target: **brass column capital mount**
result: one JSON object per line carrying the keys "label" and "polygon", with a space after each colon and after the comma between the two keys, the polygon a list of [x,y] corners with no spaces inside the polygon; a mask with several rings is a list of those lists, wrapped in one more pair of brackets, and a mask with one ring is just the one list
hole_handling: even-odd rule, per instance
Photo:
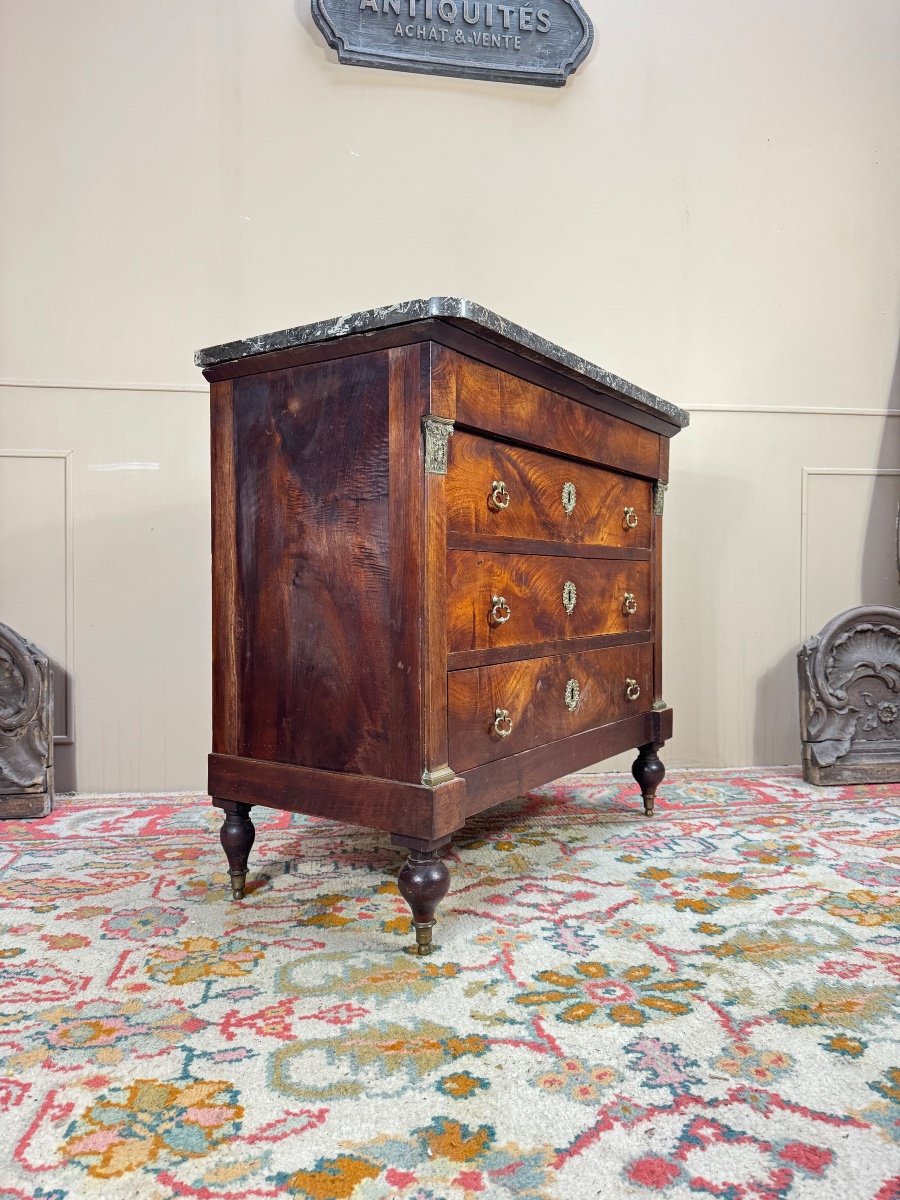
{"label": "brass column capital mount", "polygon": [[449,439],[454,430],[453,422],[446,418],[429,415],[422,418],[422,423],[424,435],[425,459],[425,473],[446,475],[447,471],[447,447]]}
{"label": "brass column capital mount", "polygon": [[659,517],[663,516],[664,510],[666,492],[668,488],[668,484],[658,479],[653,486],[653,512],[655,516]]}
{"label": "brass column capital mount", "polygon": [[443,765],[433,770],[427,768],[423,771],[422,778],[423,785],[430,787],[436,787],[453,781],[457,779],[456,773],[447,765]]}

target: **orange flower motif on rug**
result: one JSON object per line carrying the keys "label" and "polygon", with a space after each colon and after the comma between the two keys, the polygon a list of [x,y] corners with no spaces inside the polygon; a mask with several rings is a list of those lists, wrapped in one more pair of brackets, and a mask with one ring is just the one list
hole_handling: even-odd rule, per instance
{"label": "orange flower motif on rug", "polygon": [[262,958],[264,951],[248,942],[236,938],[221,940],[208,937],[193,937],[173,946],[163,945],[148,957],[147,972],[155,980],[177,986],[185,985],[212,978],[227,978],[248,975]]}
{"label": "orange flower motif on rug", "polygon": [[638,1026],[645,1024],[653,1016],[678,1016],[689,1012],[693,995],[704,986],[694,979],[665,978],[655,966],[644,965],[625,968],[616,975],[607,964],[596,962],[576,963],[574,973],[541,970],[534,979],[551,986],[544,990],[528,991],[514,998],[517,1004],[535,1007],[551,1012],[561,1021],[580,1022],[592,1019],[607,1020],[621,1025]]}
{"label": "orange flower motif on rug", "polygon": [[176,1162],[205,1155],[237,1131],[244,1111],[236,1102],[237,1093],[229,1082],[194,1080],[181,1086],[148,1079],[139,1079],[127,1090],[113,1089],[90,1106],[80,1119],[78,1131],[63,1144],[62,1153],[72,1160],[83,1162],[89,1175],[108,1180],[159,1162]]}

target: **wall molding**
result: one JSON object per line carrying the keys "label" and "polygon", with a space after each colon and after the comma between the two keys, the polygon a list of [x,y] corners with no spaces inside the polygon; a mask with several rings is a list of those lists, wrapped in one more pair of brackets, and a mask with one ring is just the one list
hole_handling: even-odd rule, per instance
{"label": "wall molding", "polygon": [[[874,418],[900,417],[900,409],[865,408],[861,407],[719,404],[682,404],[682,408],[691,413],[722,413],[817,416],[860,416]],[[137,382],[57,381],[0,378],[0,388],[17,388],[55,390],[112,391],[154,393],[208,393],[208,384],[147,383]]]}
{"label": "wall molding", "polygon": [[35,449],[28,450],[0,448],[0,458],[32,458],[62,460],[64,473],[65,532],[64,536],[65,554],[65,620],[65,652],[62,666],[65,672],[63,710],[65,714],[65,726],[63,734],[54,734],[53,742],[57,745],[74,745],[74,700],[73,696],[75,628],[74,611],[74,451],[59,451]]}
{"label": "wall molding", "polygon": [[801,515],[800,538],[800,604],[799,625],[800,639],[799,644],[801,647],[813,631],[808,629],[808,609],[809,525],[809,479],[814,476],[844,476],[881,477],[900,476],[900,469],[828,467],[801,467]]}
{"label": "wall molding", "polygon": [[689,412],[708,412],[768,414],[773,415],[848,416],[859,416],[885,418],[890,417],[900,417],[900,409],[891,409],[821,406],[817,407],[803,406],[723,405],[686,404],[682,406]]}
{"label": "wall molding", "polygon": [[112,391],[155,393],[208,393],[208,384],[188,384],[121,382],[59,381],[16,379],[0,379],[0,388],[22,388],[40,390],[67,390]]}

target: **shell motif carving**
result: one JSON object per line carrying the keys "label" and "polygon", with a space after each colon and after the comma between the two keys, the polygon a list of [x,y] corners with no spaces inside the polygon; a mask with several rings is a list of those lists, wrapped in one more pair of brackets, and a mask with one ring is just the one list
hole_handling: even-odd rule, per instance
{"label": "shell motif carving", "polygon": [[[853,782],[857,779],[834,773],[859,763],[859,780],[900,778],[900,610],[884,606],[863,606],[838,615],[804,645],[798,656],[802,736],[804,745],[804,774],[814,782],[829,782],[828,769],[835,769],[830,777],[836,782]],[[892,757],[896,764],[891,774]]]}
{"label": "shell motif carving", "polygon": [[868,675],[882,679],[891,690],[896,691],[900,685],[900,629],[894,626],[861,624],[835,641],[831,653],[826,659],[824,676],[834,695],[839,701],[846,699],[846,689],[855,680]]}

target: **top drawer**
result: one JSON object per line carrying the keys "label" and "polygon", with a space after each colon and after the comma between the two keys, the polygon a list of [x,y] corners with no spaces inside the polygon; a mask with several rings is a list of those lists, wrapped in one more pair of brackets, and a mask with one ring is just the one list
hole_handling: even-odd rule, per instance
{"label": "top drawer", "polygon": [[450,416],[459,424],[491,435],[647,478],[664,477],[669,438],[596,408],[591,402],[597,397],[586,398],[586,403],[535,384],[506,371],[489,366],[443,346],[432,344],[433,362],[432,391],[434,411]]}
{"label": "top drawer", "polygon": [[448,534],[535,540],[586,546],[649,548],[651,540],[651,485],[646,481],[457,432],[450,440],[446,495]]}

